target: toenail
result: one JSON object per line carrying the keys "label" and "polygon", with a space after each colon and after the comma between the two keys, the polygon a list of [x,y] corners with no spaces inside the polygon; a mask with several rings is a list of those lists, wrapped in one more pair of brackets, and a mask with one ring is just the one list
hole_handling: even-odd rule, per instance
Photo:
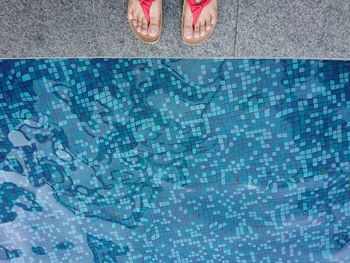
{"label": "toenail", "polygon": [[158,30],[154,27],[150,27],[149,29],[149,33],[151,36],[155,36],[157,31]]}
{"label": "toenail", "polygon": [[193,34],[191,30],[185,30],[185,37],[189,39],[192,38]]}

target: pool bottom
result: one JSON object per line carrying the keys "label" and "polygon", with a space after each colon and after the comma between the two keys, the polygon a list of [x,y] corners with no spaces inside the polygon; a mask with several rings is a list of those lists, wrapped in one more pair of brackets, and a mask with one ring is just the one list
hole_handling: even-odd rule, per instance
{"label": "pool bottom", "polygon": [[350,209],[349,160],[350,116],[349,61],[282,60],[69,59],[33,60],[4,60],[0,62],[0,181],[0,259],[18,262],[293,262],[348,262],[350,257],[349,246]]}

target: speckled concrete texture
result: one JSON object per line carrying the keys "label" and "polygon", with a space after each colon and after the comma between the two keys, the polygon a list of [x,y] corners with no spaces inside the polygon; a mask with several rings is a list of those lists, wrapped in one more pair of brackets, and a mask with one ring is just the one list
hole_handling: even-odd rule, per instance
{"label": "speckled concrete texture", "polygon": [[241,0],[239,5],[238,24],[236,48],[235,56],[242,57],[291,57],[314,58],[350,58],[350,0],[302,0],[290,1],[272,0]]}
{"label": "speckled concrete texture", "polygon": [[121,57],[209,57],[234,56],[234,48],[236,28],[237,2],[233,0],[222,1],[220,5],[220,12],[221,18],[213,35],[207,42],[199,47],[188,47],[182,42],[180,29],[181,25],[182,0],[163,0],[164,15],[162,39],[155,45],[147,45],[135,38],[130,29],[126,18],[127,0],[77,0],[73,1],[65,0],[58,1],[54,0],[39,0],[35,1],[23,0],[5,0],[0,14],[1,32],[0,57],[50,57],[61,56],[65,57],[88,56]]}
{"label": "speckled concrete texture", "polygon": [[94,21],[92,16],[93,12],[92,0],[76,0],[72,1],[66,0],[1,0],[0,17],[0,57],[14,57],[59,56],[95,56],[97,51]]}
{"label": "speckled concrete texture", "polygon": [[164,14],[163,31],[161,40],[156,45],[146,45],[132,35],[126,19],[127,0],[2,0],[0,11],[0,57],[287,57],[320,58],[350,58],[350,0],[301,0],[291,1],[269,0],[219,0],[219,22],[213,35],[205,44],[195,47],[189,47],[182,43],[180,31],[183,0],[163,0]]}
{"label": "speckled concrete texture", "polygon": [[181,17],[183,0],[163,0],[164,16],[163,27],[161,40],[156,45],[146,45],[131,34],[126,18],[127,1],[117,0],[98,0],[94,2],[96,39],[98,48],[98,55],[104,56],[141,57],[206,57],[229,56],[234,56],[234,46],[237,5],[237,1],[227,0],[221,2],[220,10],[221,18],[213,35],[209,40],[199,47],[189,47],[182,42],[181,33]]}

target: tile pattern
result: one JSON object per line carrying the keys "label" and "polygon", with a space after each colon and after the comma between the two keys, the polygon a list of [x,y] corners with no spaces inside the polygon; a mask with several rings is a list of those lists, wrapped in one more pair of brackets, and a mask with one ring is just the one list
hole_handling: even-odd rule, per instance
{"label": "tile pattern", "polygon": [[350,85],[350,62],[305,60],[220,60],[128,59],[40,59],[34,60],[0,60],[0,260],[35,262],[330,262],[350,262]]}

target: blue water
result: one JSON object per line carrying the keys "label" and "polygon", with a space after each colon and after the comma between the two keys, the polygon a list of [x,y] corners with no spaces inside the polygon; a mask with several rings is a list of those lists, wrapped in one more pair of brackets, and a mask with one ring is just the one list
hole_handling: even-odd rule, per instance
{"label": "blue water", "polygon": [[27,262],[350,262],[350,62],[305,60],[189,60],[159,59],[39,59],[35,60],[0,60],[0,261]]}

